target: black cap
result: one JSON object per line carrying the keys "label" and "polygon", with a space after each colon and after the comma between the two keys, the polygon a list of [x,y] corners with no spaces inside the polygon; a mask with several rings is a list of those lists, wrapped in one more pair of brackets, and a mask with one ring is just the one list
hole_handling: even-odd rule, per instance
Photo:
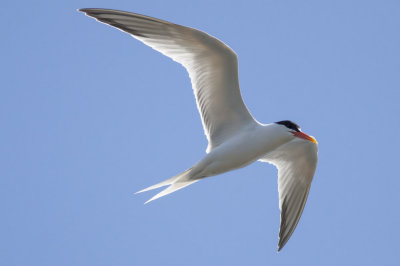
{"label": "black cap", "polygon": [[295,123],[289,120],[285,120],[283,121],[275,122],[276,124],[280,124],[286,126],[288,128],[297,132],[300,132],[300,126]]}

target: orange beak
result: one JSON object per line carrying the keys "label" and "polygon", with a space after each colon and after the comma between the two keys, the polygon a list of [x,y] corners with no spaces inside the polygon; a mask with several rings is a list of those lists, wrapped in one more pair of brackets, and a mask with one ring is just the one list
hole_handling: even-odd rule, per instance
{"label": "orange beak", "polygon": [[315,138],[311,136],[310,136],[307,134],[302,132],[298,132],[290,131],[295,137],[298,137],[312,142],[316,144],[318,144]]}

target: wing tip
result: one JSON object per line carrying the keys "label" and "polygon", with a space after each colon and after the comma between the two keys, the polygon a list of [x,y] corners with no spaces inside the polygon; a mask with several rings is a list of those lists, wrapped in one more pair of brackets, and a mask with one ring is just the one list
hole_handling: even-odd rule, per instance
{"label": "wing tip", "polygon": [[283,248],[285,246],[289,239],[282,238],[280,237],[279,239],[277,252],[279,253]]}
{"label": "wing tip", "polygon": [[91,10],[93,10],[93,8],[79,8],[78,7],[77,12],[81,12],[86,13],[90,11]]}

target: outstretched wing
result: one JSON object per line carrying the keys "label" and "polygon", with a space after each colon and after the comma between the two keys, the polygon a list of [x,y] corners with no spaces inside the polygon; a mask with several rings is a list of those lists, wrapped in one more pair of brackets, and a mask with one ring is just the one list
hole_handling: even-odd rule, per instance
{"label": "outstretched wing", "polygon": [[105,9],[90,9],[79,10],[103,23],[110,25],[130,34],[135,38],[184,66],[189,73],[205,133],[209,142],[207,152],[235,134],[250,123],[255,123],[253,118],[244,104],[241,95],[238,80],[238,68],[237,57],[233,50],[217,39],[201,31],[142,15],[121,11]]}
{"label": "outstretched wing", "polygon": [[287,242],[294,231],[298,223],[306,203],[312,180],[315,172],[318,159],[318,147],[315,143],[297,138],[266,155],[261,160],[275,165],[278,169],[278,181],[279,205],[281,212],[281,217],[278,250],[279,252]]}

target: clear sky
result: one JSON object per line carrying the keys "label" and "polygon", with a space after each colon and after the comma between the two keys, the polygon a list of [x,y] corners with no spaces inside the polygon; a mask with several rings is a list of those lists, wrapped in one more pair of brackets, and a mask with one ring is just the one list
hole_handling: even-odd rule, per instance
{"label": "clear sky", "polygon": [[[399,265],[400,209],[399,142],[400,120],[400,1],[172,1],[99,0],[39,1],[5,1],[0,10],[1,55],[0,74],[0,212],[0,265],[5,266],[170,265]],[[206,180],[146,205],[142,204],[155,193],[133,194],[137,191],[170,177],[188,168],[205,154],[206,142],[188,76],[183,67],[120,31],[94,21],[75,10],[86,7],[112,8],[140,13],[200,29],[224,41],[238,53],[240,81],[243,98],[253,115],[263,123],[289,119],[299,123],[303,131],[316,137],[319,143],[319,162],[305,210],[296,230],[282,252],[277,253],[279,218],[276,168],[263,162]]]}

